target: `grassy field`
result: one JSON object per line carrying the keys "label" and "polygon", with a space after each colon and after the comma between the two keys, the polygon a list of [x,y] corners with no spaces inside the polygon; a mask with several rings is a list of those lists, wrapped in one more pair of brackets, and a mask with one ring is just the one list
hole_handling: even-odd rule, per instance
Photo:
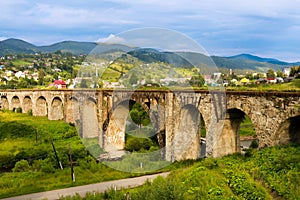
{"label": "grassy field", "polygon": [[263,84],[255,85],[257,84],[241,86],[237,86],[231,87],[233,86],[227,87],[226,88],[227,90],[242,91],[278,91],[282,92],[287,91],[300,91],[300,79],[295,79],[288,83],[274,84]]}
{"label": "grassy field", "polygon": [[[27,114],[14,113],[7,111],[1,111],[0,116],[0,198],[30,193],[50,190],[98,182],[135,176],[140,175],[121,172],[108,167],[101,163],[97,163],[87,150],[85,144],[90,148],[96,145],[94,140],[86,141],[81,141],[77,134],[76,128],[62,121],[50,121],[45,117],[34,117]],[[72,182],[70,173],[69,160],[69,145],[71,145],[72,155],[75,166],[74,170],[75,172],[76,182]],[[56,161],[51,141],[53,141],[59,158],[63,166],[63,170],[60,169]]]}
{"label": "grassy field", "polygon": [[256,136],[256,133],[253,125],[249,117],[246,115],[244,120],[241,122],[240,127],[240,136]]}
{"label": "grassy field", "polygon": [[[75,200],[110,199],[115,200],[120,199],[126,199],[126,194],[129,194],[131,199],[136,200],[145,199],[149,200],[166,199],[228,199],[232,200],[247,199],[300,199],[300,176],[299,172],[300,168],[300,146],[288,146],[267,148],[259,151],[252,149],[244,156],[237,154],[224,157],[220,159],[216,159],[210,158],[194,162],[190,161],[185,161],[185,165],[174,171],[165,179],[160,177],[154,180],[153,183],[147,182],[143,186],[132,189],[124,189],[120,191],[116,191],[112,189],[103,194],[97,193],[89,193],[83,198],[78,195],[71,197],[61,197],[60,200]],[[176,163],[180,166],[181,163]]]}

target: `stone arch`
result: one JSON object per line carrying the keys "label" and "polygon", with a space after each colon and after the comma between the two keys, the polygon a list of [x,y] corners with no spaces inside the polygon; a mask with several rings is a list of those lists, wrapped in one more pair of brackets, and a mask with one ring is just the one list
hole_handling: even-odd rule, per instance
{"label": "stone arch", "polygon": [[300,143],[300,115],[292,117],[291,117],[285,120],[279,125],[279,129],[276,131],[273,139],[274,143],[274,145],[285,145],[293,143],[299,145]]}
{"label": "stone arch", "polygon": [[132,105],[132,101],[128,100],[124,100],[117,105],[112,112],[111,117],[109,121],[107,129],[105,133],[104,147],[105,151],[110,152],[114,151],[123,150],[125,146],[125,133],[126,123],[129,113],[130,109]]}
{"label": "stone arch", "polygon": [[45,97],[44,96],[40,96],[37,100],[36,103],[35,116],[47,116],[48,114],[48,105]]}
{"label": "stone arch", "polygon": [[245,119],[245,116],[248,116],[255,127],[255,125],[252,120],[250,115],[248,115],[243,111],[241,109],[235,108],[229,108],[231,109],[227,109],[222,131],[220,135],[215,138],[216,143],[214,149],[214,157],[218,157],[239,152],[241,152],[240,129],[241,122]]}
{"label": "stone arch", "polygon": [[49,115],[49,119],[52,120],[62,120],[64,117],[63,107],[63,103],[61,99],[62,98],[56,97],[54,97],[51,103],[51,107]]}
{"label": "stone arch", "polygon": [[176,121],[174,131],[174,137],[172,143],[174,154],[174,158],[171,159],[173,160],[196,159],[200,157],[201,152],[201,144],[199,130],[200,126],[200,118],[201,114],[195,106],[191,104],[188,104],[181,108]]}
{"label": "stone arch", "polygon": [[[151,115],[149,106],[145,102],[138,98],[134,98],[132,99],[128,99],[121,101],[119,101],[117,105],[114,108],[111,113],[105,133],[104,146],[105,151],[110,152],[116,151],[123,150],[125,146],[125,136],[126,122],[128,118],[130,110],[135,103],[138,103],[148,114],[152,123]],[[157,130],[157,134],[159,131],[163,131],[161,130]]]}
{"label": "stone arch", "polygon": [[32,111],[32,100],[30,96],[25,96],[23,102],[23,113],[28,113],[31,109]]}
{"label": "stone arch", "polygon": [[200,154],[200,158],[202,158],[206,156],[206,133],[207,135],[206,124],[204,118],[201,112],[199,113],[200,115],[199,129],[200,139],[200,149],[201,147]]}
{"label": "stone arch", "polygon": [[11,102],[11,108],[14,112],[17,108],[21,108],[21,105],[20,100],[18,96],[13,96]]}
{"label": "stone arch", "polygon": [[79,104],[79,102],[77,98],[75,97],[71,97],[71,98],[67,100],[66,105],[65,113],[66,112],[65,120],[67,123],[78,124],[80,119]]}
{"label": "stone arch", "polygon": [[6,96],[1,96],[1,109],[6,110],[10,109],[9,108],[9,102]]}
{"label": "stone arch", "polygon": [[80,134],[82,138],[93,138],[98,137],[99,133],[98,128],[99,130],[98,121],[97,110],[96,101],[94,98],[90,97],[84,101],[82,105],[81,124],[81,129]]}

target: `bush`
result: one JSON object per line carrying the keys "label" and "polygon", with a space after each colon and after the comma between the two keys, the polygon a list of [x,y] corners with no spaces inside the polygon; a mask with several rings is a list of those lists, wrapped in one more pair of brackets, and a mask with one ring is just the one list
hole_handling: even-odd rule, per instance
{"label": "bush", "polygon": [[155,146],[151,139],[149,138],[141,138],[133,137],[129,137],[126,142],[125,146],[125,150],[130,151],[130,152],[135,151],[148,150],[153,146]]}
{"label": "bush", "polygon": [[27,113],[28,115],[33,116],[32,109],[30,109]]}
{"label": "bush", "polygon": [[259,145],[258,144],[257,140],[253,140],[250,145],[249,148],[258,148]]}
{"label": "bush", "polygon": [[42,171],[42,162],[44,161],[40,160],[34,160],[32,166],[32,170],[35,171]]}
{"label": "bush", "polygon": [[27,160],[22,160],[18,161],[15,165],[15,167],[11,170],[14,172],[26,172],[30,170],[30,166]]}
{"label": "bush", "polygon": [[17,113],[22,113],[22,108],[18,107],[16,110]]}
{"label": "bush", "polygon": [[55,169],[52,162],[50,158],[48,158],[46,159],[41,162],[41,168],[42,172],[50,173],[54,173],[55,171]]}

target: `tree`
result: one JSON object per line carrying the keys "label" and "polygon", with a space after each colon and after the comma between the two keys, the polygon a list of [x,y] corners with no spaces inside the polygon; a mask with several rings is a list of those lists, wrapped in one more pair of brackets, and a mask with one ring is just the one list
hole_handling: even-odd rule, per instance
{"label": "tree", "polygon": [[275,78],[275,74],[273,69],[269,69],[267,72],[267,78]]}
{"label": "tree", "polygon": [[138,78],[136,74],[134,72],[130,77],[129,82],[131,85],[134,84],[136,84],[138,80]]}
{"label": "tree", "polygon": [[200,74],[202,73],[197,72],[199,73],[197,73],[191,77],[190,81],[189,81],[192,87],[193,86],[200,87],[204,85],[205,81],[202,75]]}
{"label": "tree", "polygon": [[293,66],[290,71],[290,75],[288,76],[292,77],[295,76],[300,73],[300,66]]}
{"label": "tree", "polygon": [[150,118],[148,114],[144,109],[142,106],[137,103],[135,103],[132,108],[130,112],[130,116],[133,122],[137,124],[140,128],[142,126],[140,125],[147,126],[150,122]]}
{"label": "tree", "polygon": [[279,77],[283,78],[284,76],[283,72],[279,70],[275,73],[277,73],[277,77]]}
{"label": "tree", "polygon": [[44,78],[46,74],[44,70],[45,69],[40,69],[38,72],[38,81],[39,85],[43,85],[44,83]]}

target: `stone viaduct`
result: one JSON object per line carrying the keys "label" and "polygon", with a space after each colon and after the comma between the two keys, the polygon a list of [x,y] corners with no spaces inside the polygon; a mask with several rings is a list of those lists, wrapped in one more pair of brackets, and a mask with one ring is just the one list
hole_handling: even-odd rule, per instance
{"label": "stone viaduct", "polygon": [[81,138],[93,138],[98,137],[100,146],[107,152],[118,151],[124,149],[125,141],[125,127],[131,106],[137,101],[149,114],[154,130],[157,135],[160,147],[164,149],[164,158],[169,161],[188,159],[199,159],[201,148],[201,140],[199,132],[200,126],[200,120],[204,120],[206,132],[206,156],[217,157],[241,151],[239,133],[240,124],[246,114],[250,118],[254,126],[259,143],[259,147],[264,147],[285,144],[291,142],[300,143],[300,94],[296,92],[283,92],[279,93],[273,92],[201,91],[190,91],[138,90],[134,91],[118,90],[7,90],[1,91],[1,108],[10,110],[21,111],[25,113],[31,112],[33,116],[46,116],[51,120],[61,120],[77,125]]}

